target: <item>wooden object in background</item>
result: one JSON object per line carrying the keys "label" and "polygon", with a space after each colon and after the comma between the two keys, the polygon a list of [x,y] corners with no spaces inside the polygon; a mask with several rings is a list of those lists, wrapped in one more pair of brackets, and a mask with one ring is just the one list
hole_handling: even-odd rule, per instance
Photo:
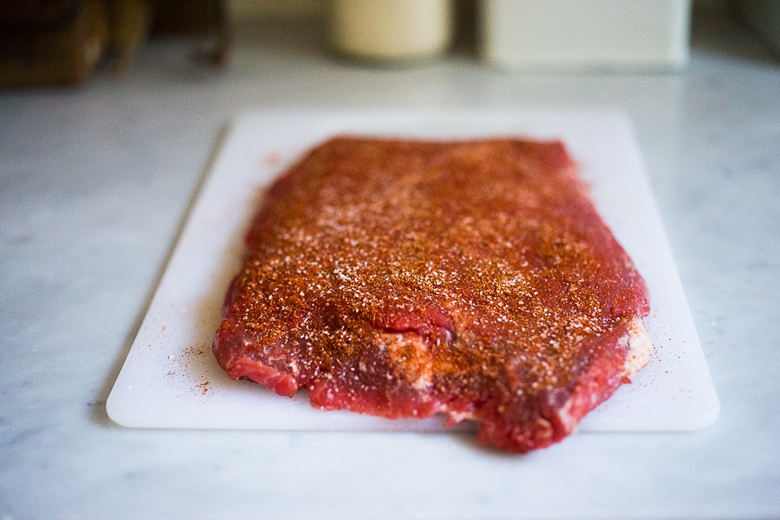
{"label": "wooden object in background", "polygon": [[0,6],[0,86],[25,86],[67,84],[78,83],[89,77],[103,54],[108,42],[108,30],[105,4],[100,0],[37,0],[4,0]]}
{"label": "wooden object in background", "polygon": [[20,87],[76,84],[84,81],[93,73],[103,57],[111,55],[116,73],[127,70],[151,31],[156,35],[204,35],[214,33],[217,41],[207,50],[199,53],[199,61],[212,65],[222,65],[227,62],[231,41],[230,26],[223,0],[0,0],[0,87]]}
{"label": "wooden object in background", "polygon": [[174,34],[201,35],[209,33],[217,29],[220,25],[220,2],[216,0],[159,0],[154,3],[154,19],[152,25],[152,33],[156,35],[170,35]]}
{"label": "wooden object in background", "polygon": [[121,73],[129,68],[139,49],[147,37],[152,17],[152,5],[149,0],[107,0],[107,11],[109,24],[110,48],[115,57],[114,67],[116,72]]}

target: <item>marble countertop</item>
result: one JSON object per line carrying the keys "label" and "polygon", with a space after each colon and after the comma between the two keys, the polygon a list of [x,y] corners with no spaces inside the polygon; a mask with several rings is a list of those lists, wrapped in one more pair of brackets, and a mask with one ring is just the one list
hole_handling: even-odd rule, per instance
{"label": "marble countertop", "polygon": [[[53,518],[650,518],[780,517],[780,309],[775,302],[780,290],[780,63],[740,26],[713,13],[695,19],[691,68],[682,74],[527,74],[498,72],[461,53],[416,67],[388,70],[338,62],[322,52],[317,31],[306,25],[239,27],[232,67],[219,74],[190,65],[191,42],[153,42],[143,48],[132,72],[118,78],[104,71],[83,87],[0,92],[0,519]],[[227,123],[247,109],[491,108],[528,106],[615,108],[630,115],[721,403],[720,417],[712,427],[689,433],[579,434],[547,450],[518,458],[478,448],[466,435],[155,430],[121,428],[108,420],[104,403],[125,358],[186,213]]]}

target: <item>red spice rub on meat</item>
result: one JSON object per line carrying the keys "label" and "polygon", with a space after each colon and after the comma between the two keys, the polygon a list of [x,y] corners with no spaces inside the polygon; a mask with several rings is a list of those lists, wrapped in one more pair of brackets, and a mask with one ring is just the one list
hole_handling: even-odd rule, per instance
{"label": "red spice rub on meat", "polygon": [[273,184],[249,231],[244,265],[229,288],[213,349],[218,361],[232,378],[250,378],[285,396],[306,388],[314,407],[344,409],[391,418],[424,417],[443,412],[453,424],[468,418],[480,422],[479,441],[521,453],[557,442],[573,431],[580,419],[646,363],[651,349],[640,318],[649,312],[646,285],[593,207],[562,143],[506,139],[454,142],[436,142],[337,137],[317,147]]}

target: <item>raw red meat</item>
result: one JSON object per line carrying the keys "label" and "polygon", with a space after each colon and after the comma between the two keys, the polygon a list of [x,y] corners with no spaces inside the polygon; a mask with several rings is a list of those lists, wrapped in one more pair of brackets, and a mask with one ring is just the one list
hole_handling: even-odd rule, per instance
{"label": "raw red meat", "polygon": [[231,378],[250,378],[287,397],[305,388],[314,407],[344,409],[391,418],[425,417],[444,412],[450,425],[466,419],[480,421],[478,440],[521,453],[557,442],[574,430],[580,419],[647,363],[651,348],[640,319],[649,311],[646,285],[591,204],[562,143],[506,139],[459,142],[434,142],[337,137],[317,147],[273,184],[247,235],[247,250],[242,269],[229,288],[212,350]]}

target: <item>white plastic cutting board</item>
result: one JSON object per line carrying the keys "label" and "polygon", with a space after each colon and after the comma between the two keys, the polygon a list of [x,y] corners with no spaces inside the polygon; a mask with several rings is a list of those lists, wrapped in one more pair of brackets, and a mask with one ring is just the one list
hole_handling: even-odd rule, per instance
{"label": "white plastic cutting board", "polygon": [[444,431],[441,419],[391,421],[347,412],[324,412],[310,407],[304,391],[292,399],[279,396],[254,383],[230,380],[217,365],[210,351],[213,334],[219,324],[223,294],[241,259],[243,234],[259,200],[259,191],[310,147],[334,134],[343,133],[440,139],[515,136],[562,140],[578,163],[600,213],[634,261],[650,287],[652,310],[645,322],[655,350],[648,366],[581,422],[580,431],[666,431],[699,429],[713,423],[719,413],[719,404],[665,234],[645,174],[628,119],[620,114],[600,111],[523,110],[487,112],[418,111],[408,112],[261,112],[244,114],[234,122],[194,205],[162,279],[107,402],[107,412],[113,421],[129,427],[281,429],[286,430]]}

